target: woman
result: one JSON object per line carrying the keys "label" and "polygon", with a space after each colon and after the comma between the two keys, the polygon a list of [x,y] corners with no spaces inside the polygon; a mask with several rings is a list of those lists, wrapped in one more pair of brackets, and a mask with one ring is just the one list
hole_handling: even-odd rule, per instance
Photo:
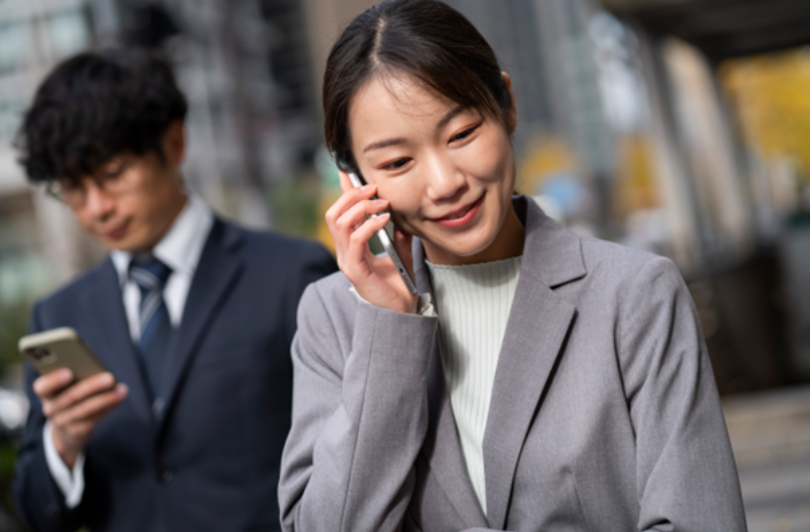
{"label": "woman", "polygon": [[[292,350],[295,367],[293,424],[283,457],[280,499],[284,530],[319,531],[599,530],[604,531],[654,530],[736,531],[745,529],[739,486],[713,378],[694,310],[676,268],[664,258],[573,234],[549,218],[527,196],[512,197],[516,166],[510,140],[517,120],[509,76],[501,72],[491,48],[465,18],[441,2],[430,0],[386,0],[355,19],[338,40],[328,60],[323,88],[326,142],[341,163],[359,171],[370,185],[354,190],[341,174],[343,194],[326,215],[342,272],[308,287],[299,307],[299,330]],[[398,228],[394,242],[407,265],[412,263],[421,296],[411,296],[388,258],[371,256],[367,240],[391,218]]]}

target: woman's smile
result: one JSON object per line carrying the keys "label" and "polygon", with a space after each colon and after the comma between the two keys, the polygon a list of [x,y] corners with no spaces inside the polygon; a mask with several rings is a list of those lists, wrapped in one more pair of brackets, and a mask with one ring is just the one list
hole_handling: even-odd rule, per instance
{"label": "woman's smile", "polygon": [[483,192],[479,198],[471,203],[447,214],[433,219],[432,220],[443,227],[451,229],[458,229],[467,226],[476,216],[480,212],[480,208],[486,192]]}

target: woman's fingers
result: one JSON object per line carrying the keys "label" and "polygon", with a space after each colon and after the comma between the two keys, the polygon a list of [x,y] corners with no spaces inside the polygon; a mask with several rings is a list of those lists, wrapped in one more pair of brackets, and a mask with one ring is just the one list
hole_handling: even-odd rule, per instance
{"label": "woman's fingers", "polygon": [[384,214],[369,218],[352,233],[350,239],[350,244],[347,250],[346,259],[347,267],[357,272],[357,266],[364,265],[366,273],[370,273],[371,269],[371,265],[366,261],[368,248],[368,242],[377,231],[384,228],[390,218],[390,213],[382,213]]}
{"label": "woman's fingers", "polygon": [[388,201],[379,199],[374,200],[368,200],[360,201],[344,212],[342,216],[336,220],[335,224],[338,230],[352,232],[365,222],[366,217],[376,214],[388,207]]}
{"label": "woman's fingers", "polygon": [[339,171],[339,178],[340,186],[342,193],[346,193],[350,189],[354,188],[352,183],[346,172]]}
{"label": "woman's fingers", "polygon": [[339,264],[348,252],[352,233],[365,223],[366,217],[380,212],[388,206],[388,202],[384,200],[373,200],[365,199],[355,203],[343,212],[341,216],[329,223],[329,228],[335,243],[336,250]]}
{"label": "woman's fingers", "polygon": [[369,199],[376,191],[376,186],[372,185],[365,185],[364,187],[358,188],[351,187],[343,192],[341,196],[327,211],[325,216],[327,223],[331,225],[344,214],[344,212],[356,203],[363,200]]}

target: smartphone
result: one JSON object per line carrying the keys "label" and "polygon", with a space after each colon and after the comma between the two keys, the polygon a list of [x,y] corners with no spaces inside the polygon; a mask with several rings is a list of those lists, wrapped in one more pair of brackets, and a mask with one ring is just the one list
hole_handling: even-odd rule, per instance
{"label": "smartphone", "polygon": [[[406,286],[411,294],[417,294],[418,290],[414,281],[401,259],[396,250],[392,239],[385,226],[376,233],[385,250],[397,269]],[[354,187],[363,187],[365,183],[359,172],[349,170],[345,170],[348,174],[350,179]],[[376,200],[376,195],[371,198]],[[371,216],[378,216],[376,214]]]}
{"label": "smartphone", "polygon": [[25,336],[20,339],[18,346],[21,353],[37,370],[40,374],[44,375],[58,369],[66,368],[71,370],[76,380],[80,380],[107,371],[81,339],[77,332],[69,327],[63,327]]}

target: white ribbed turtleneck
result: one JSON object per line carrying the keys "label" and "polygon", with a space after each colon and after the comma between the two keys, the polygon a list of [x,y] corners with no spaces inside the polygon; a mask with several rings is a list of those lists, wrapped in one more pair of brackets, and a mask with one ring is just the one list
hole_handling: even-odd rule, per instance
{"label": "white ribbed turtleneck", "polygon": [[487,510],[484,468],[482,447],[497,364],[519,276],[521,257],[472,265],[454,266],[436,265],[428,262],[435,299],[434,305],[440,320],[441,353],[447,384],[462,450],[472,484],[485,515]]}

